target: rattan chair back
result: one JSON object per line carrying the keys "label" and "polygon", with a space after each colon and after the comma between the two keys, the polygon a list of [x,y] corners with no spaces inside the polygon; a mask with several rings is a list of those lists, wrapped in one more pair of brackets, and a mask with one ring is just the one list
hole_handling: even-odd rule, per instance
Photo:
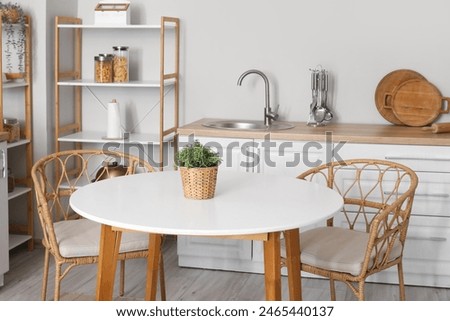
{"label": "rattan chair back", "polygon": [[[154,172],[154,168],[146,161],[134,156],[117,151],[89,150],[71,150],[59,152],[46,156],[35,163],[31,173],[35,188],[38,215],[42,229],[43,237],[42,242],[46,250],[42,295],[42,299],[46,300],[49,253],[55,258],[56,268],[54,300],[59,300],[60,282],[71,268],[77,265],[97,263],[98,259],[98,254],[90,256],[74,257],[64,257],[60,251],[58,238],[55,232],[55,222],[75,220],[80,217],[70,208],[69,199],[72,193],[81,186],[106,178],[121,175],[130,175],[138,173],[147,173]],[[133,252],[119,253],[119,259],[123,263],[124,259],[143,257],[148,257],[148,249]],[[69,264],[65,271],[61,271],[62,264]],[[122,279],[120,293],[123,294],[123,281]],[[123,280],[123,269],[121,275]]]}
{"label": "rattan chair back", "polygon": [[[302,270],[327,277],[332,281],[337,280],[343,281],[348,284],[359,299],[364,297],[363,289],[365,277],[398,264],[400,281],[400,297],[404,300],[402,258],[415,191],[418,184],[418,178],[415,172],[406,166],[390,161],[370,159],[354,159],[325,164],[302,173],[298,178],[326,185],[339,193],[344,198],[344,205],[341,215],[328,220],[326,224],[330,227],[334,226],[345,227],[351,230],[358,230],[369,234],[366,252],[360,274],[356,276],[335,271],[329,271],[312,266],[302,264]],[[350,282],[359,282],[359,289],[351,286]],[[393,249],[401,253],[399,257],[393,253]],[[335,299],[334,290],[334,285],[332,291],[332,299]]]}

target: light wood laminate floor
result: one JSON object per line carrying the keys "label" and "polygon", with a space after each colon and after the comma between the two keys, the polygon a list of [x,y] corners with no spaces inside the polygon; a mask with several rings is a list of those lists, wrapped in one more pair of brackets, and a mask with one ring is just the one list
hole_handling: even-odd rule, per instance
{"label": "light wood laminate floor", "polygon": [[[167,239],[164,245],[164,254],[166,277],[167,299],[172,301],[195,300],[201,301],[206,300],[222,301],[226,300],[255,301],[264,300],[264,276],[260,274],[242,273],[185,268],[177,267],[176,242],[172,239]],[[5,276],[5,286],[0,287],[0,301],[40,300],[40,295],[43,265],[43,247],[38,247],[32,252],[19,248],[10,253],[10,270]],[[96,264],[73,268],[62,282],[61,293],[61,300],[94,300],[96,277]],[[145,290],[145,275],[146,261],[142,259],[127,261],[126,268],[125,296],[121,298],[117,296],[117,285],[115,295],[116,300],[143,300]],[[406,286],[406,300],[437,301],[450,301],[450,289]],[[329,300],[329,283],[325,280],[303,278],[303,300]],[[398,300],[398,286],[393,285],[368,283],[366,287],[366,300],[385,301]],[[337,300],[356,300],[352,294],[345,285],[337,283]],[[52,261],[50,269],[48,299],[53,299],[54,266]],[[283,299],[288,300],[287,285],[287,279],[283,276]]]}

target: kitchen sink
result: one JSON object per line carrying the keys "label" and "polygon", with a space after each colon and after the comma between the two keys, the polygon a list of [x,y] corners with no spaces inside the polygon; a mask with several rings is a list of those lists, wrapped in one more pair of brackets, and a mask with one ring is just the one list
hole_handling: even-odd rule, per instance
{"label": "kitchen sink", "polygon": [[265,131],[284,130],[289,129],[295,127],[295,126],[289,123],[285,122],[274,122],[269,126],[267,126],[261,121],[233,120],[223,120],[219,121],[214,121],[202,124],[203,126],[211,128],[220,129],[232,130],[255,131],[261,130]]}

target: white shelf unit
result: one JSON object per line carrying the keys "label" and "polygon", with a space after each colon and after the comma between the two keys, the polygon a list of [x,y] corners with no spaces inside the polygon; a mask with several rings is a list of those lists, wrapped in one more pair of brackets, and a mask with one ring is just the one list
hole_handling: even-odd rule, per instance
{"label": "white shelf unit", "polygon": [[26,242],[31,241],[32,241],[32,237],[30,235],[16,234],[10,234],[9,237],[9,250],[11,250],[20,245]]}
{"label": "white shelf unit", "polygon": [[[168,17],[162,17],[159,25],[135,25],[113,26],[83,25],[81,19],[72,17],[55,17],[55,77],[56,81],[55,96],[55,132],[56,152],[62,150],[61,143],[74,143],[75,148],[81,149],[83,144],[112,142],[121,144],[136,143],[153,144],[159,147],[159,169],[163,170],[164,160],[164,146],[170,146],[168,142],[173,142],[174,153],[177,146],[177,131],[179,124],[179,57],[180,35],[180,22],[178,18]],[[106,36],[108,36],[107,30],[123,30],[130,32],[137,30],[159,31],[159,50],[160,54],[159,67],[159,79],[151,80],[134,80],[124,83],[97,83],[92,79],[82,79],[82,34],[91,30],[105,30]],[[159,90],[159,131],[154,134],[130,133],[129,139],[112,140],[104,139],[105,134],[91,131],[87,132],[82,130],[82,99],[83,91],[88,91],[95,96],[91,88],[98,87],[113,89],[124,88],[132,90],[142,89]],[[73,30],[73,44],[74,49],[73,56],[72,70],[62,70],[61,48],[64,40],[61,36],[62,29]],[[73,109],[73,122],[62,124],[60,112],[62,108],[60,91],[62,87],[73,87],[74,104]],[[166,30],[173,30],[174,54],[173,72],[167,74],[165,65],[166,45]],[[173,94],[173,119],[171,125],[166,125],[166,112],[165,99],[170,90]],[[99,103],[103,104],[99,99],[95,97]]]}
{"label": "white shelf unit", "polygon": [[[25,29],[24,68],[23,73],[16,73],[12,80],[4,80],[0,76],[0,132],[4,131],[3,122],[5,115],[18,112],[17,108],[23,109],[23,116],[20,140],[7,144],[8,158],[15,157],[20,159],[24,159],[24,169],[18,168],[24,174],[20,176],[15,175],[15,189],[10,193],[8,193],[8,203],[16,199],[22,203],[26,202],[25,214],[15,211],[10,205],[8,222],[9,228],[9,242],[8,247],[10,250],[24,243],[27,243],[28,249],[33,250],[34,246],[33,241],[34,225],[33,195],[31,173],[31,169],[33,165],[32,128],[32,85],[31,81],[32,77],[31,56],[31,21],[29,16],[24,17],[26,22]],[[24,95],[23,106],[17,107],[5,106],[4,95],[4,91],[11,91],[11,95]],[[0,39],[0,51],[3,52],[3,39]],[[3,37],[3,25],[0,25],[0,37]],[[0,58],[0,69],[3,73],[3,62]],[[16,166],[21,167],[21,165],[13,164],[9,162],[11,167]]]}
{"label": "white shelf unit", "polygon": [[[100,143],[111,142],[125,144],[136,144],[134,143],[143,144],[148,144],[153,143],[159,140],[159,134],[153,134],[131,133],[128,138],[120,139],[105,139],[105,133],[101,132],[89,131],[81,131],[75,133],[64,136],[59,138],[59,142],[86,143],[91,143],[95,144]],[[169,142],[174,139],[174,135],[169,135],[164,138],[163,142]]]}

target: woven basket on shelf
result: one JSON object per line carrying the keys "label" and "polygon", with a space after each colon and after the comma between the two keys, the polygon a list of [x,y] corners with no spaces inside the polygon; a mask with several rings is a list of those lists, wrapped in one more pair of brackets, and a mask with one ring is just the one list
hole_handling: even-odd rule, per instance
{"label": "woven basket on shelf", "polygon": [[214,197],[215,190],[217,178],[218,167],[198,168],[192,168],[180,167],[180,171],[181,175],[184,194],[186,198],[202,200],[200,199],[209,199]]}
{"label": "woven basket on shelf", "polygon": [[3,9],[0,9],[0,16],[2,16],[2,20],[7,23],[14,24],[18,22],[20,18],[20,13],[17,9],[13,8],[7,8]]}

